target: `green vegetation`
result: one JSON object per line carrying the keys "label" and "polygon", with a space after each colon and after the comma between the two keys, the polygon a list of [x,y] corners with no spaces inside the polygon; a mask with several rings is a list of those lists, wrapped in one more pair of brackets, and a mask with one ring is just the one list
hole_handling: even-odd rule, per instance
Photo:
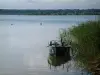
{"label": "green vegetation", "polygon": [[[71,41],[71,45],[73,50],[72,51],[73,56],[77,63],[77,65],[83,68],[85,68],[89,71],[93,73],[95,75],[100,75],[100,21],[87,21],[89,22],[79,24],[78,26],[74,26],[71,28],[67,30],[64,30],[61,36],[64,35],[65,35],[64,38],[66,37],[66,39],[67,40]],[[70,36],[70,39],[68,38],[67,37]],[[66,35],[63,33],[67,33]]]}
{"label": "green vegetation", "polygon": [[36,10],[32,9],[34,10],[28,10],[22,9],[24,10],[12,9],[0,9],[0,14],[3,15],[100,15],[100,9],[64,9],[50,10],[39,10],[41,9]]}

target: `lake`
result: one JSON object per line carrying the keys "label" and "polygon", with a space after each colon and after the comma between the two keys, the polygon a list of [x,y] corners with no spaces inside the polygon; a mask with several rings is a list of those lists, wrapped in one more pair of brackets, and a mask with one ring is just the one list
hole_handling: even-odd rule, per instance
{"label": "lake", "polygon": [[0,75],[81,75],[81,72],[75,69],[76,68],[71,68],[67,73],[67,69],[66,68],[62,69],[62,67],[60,67],[56,69],[54,68],[50,69],[48,65],[47,59],[49,54],[48,43],[49,41],[58,39],[59,35],[59,29],[62,28],[68,28],[74,25],[76,25],[82,22],[84,22],[90,20],[97,20],[95,19],[99,16],[91,15],[87,15],[81,16],[83,15],[77,16],[73,15],[73,16],[37,16],[33,16],[15,15],[0,15]]}

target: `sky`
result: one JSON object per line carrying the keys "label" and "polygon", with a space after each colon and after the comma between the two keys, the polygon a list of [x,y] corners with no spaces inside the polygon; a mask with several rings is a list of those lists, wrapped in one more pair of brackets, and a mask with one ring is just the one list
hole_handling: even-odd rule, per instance
{"label": "sky", "polygon": [[96,9],[100,9],[100,0],[0,0],[0,9],[93,9],[91,8]]}

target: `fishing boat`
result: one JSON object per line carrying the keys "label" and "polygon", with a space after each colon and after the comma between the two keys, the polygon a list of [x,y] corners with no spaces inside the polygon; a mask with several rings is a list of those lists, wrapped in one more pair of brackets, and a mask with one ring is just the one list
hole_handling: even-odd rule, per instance
{"label": "fishing boat", "polygon": [[61,46],[63,45],[59,42],[55,40],[51,41],[50,40],[49,47],[49,52],[48,63],[50,66],[51,69],[51,66],[57,67],[58,66],[62,66],[60,65],[64,64],[70,60],[71,60],[70,51],[70,46],[66,45],[68,46]]}
{"label": "fishing boat", "polygon": [[70,53],[70,46],[69,45],[65,46],[61,44],[62,43],[55,41],[57,40],[52,40],[54,41],[50,41],[49,46],[50,49],[49,53],[50,55],[61,56],[69,55]]}

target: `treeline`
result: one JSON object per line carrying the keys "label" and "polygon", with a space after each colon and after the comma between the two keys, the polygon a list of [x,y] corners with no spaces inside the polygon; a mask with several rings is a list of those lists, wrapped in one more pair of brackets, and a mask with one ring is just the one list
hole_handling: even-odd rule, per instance
{"label": "treeline", "polygon": [[10,9],[0,9],[0,14],[3,15],[100,15],[100,9],[65,9],[51,10],[38,10],[40,9],[36,10],[24,10]]}

